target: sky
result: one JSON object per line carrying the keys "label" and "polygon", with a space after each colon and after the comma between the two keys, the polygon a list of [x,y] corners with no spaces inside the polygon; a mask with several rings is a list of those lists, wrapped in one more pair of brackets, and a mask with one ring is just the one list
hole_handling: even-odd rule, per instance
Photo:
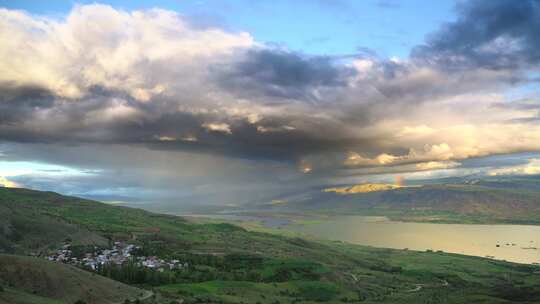
{"label": "sky", "polygon": [[534,175],[540,173],[540,0],[412,1],[373,0],[355,1],[304,0],[298,1],[169,1],[0,1],[0,184],[9,187],[26,187],[117,202],[152,204],[163,202],[174,205],[235,204],[269,200],[281,193],[339,184],[390,181],[399,176],[407,180],[475,175],[488,176]]}
{"label": "sky", "polygon": [[[248,32],[260,42],[272,45],[280,45],[296,51],[311,54],[340,56],[362,53],[365,48],[387,57],[407,57],[411,47],[422,42],[425,35],[442,23],[455,17],[452,11],[455,4],[453,0],[441,0],[436,3],[420,0],[397,1],[393,0],[373,0],[351,1],[338,0],[264,1],[235,0],[227,1],[183,1],[179,0],[161,1],[103,1],[114,8],[128,11],[158,8],[174,11],[198,26],[215,26],[231,32]],[[95,4],[95,1],[40,1],[25,0],[21,1],[0,1],[0,5],[6,8],[23,10],[36,14],[59,18],[65,17],[75,5]]]}

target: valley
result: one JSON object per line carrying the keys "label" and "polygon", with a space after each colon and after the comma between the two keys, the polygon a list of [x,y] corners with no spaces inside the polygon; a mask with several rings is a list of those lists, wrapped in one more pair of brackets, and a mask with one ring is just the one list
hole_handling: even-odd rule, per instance
{"label": "valley", "polygon": [[[138,209],[120,207],[52,193],[21,189],[0,188],[0,199],[2,226],[2,249],[5,253],[1,259],[5,265],[15,258],[37,264],[31,268],[48,267],[56,279],[68,267],[72,266],[46,260],[46,253],[55,250],[68,237],[73,244],[100,246],[104,243],[124,242],[141,248],[140,255],[179,260],[188,263],[189,267],[162,271],[145,270],[145,274],[137,279],[129,274],[140,272],[138,267],[127,262],[100,273],[76,269],[88,276],[101,279],[105,275],[138,288],[153,292],[155,296],[144,300],[167,304],[176,301],[187,303],[211,302],[216,303],[311,303],[315,302],[404,303],[471,303],[503,303],[512,302],[533,303],[540,300],[540,282],[539,267],[441,252],[385,249],[354,245],[338,241],[313,240],[246,229],[235,225],[217,222],[196,222],[176,216],[155,214]],[[53,303],[72,303],[72,299],[44,292],[43,285],[37,285],[33,272],[21,271],[17,281],[2,267],[0,273],[0,284],[4,289],[4,295],[21,298],[31,296],[49,299]],[[119,292],[110,286],[95,288],[81,296],[86,303],[115,303],[115,299],[136,300],[137,290],[132,294]],[[20,218],[27,218],[38,223],[42,220],[54,218],[39,234],[27,229]],[[97,294],[104,295],[111,292],[111,298],[96,300]],[[72,227],[66,233],[62,227]]]}

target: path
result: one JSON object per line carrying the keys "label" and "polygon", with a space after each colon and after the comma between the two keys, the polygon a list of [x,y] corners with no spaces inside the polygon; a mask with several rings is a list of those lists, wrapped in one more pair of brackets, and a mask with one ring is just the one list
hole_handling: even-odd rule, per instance
{"label": "path", "polygon": [[421,290],[422,288],[426,287],[430,287],[434,288],[439,287],[445,287],[449,286],[449,283],[445,280],[441,280],[441,284],[439,285],[420,284],[415,284],[415,288],[406,291],[409,292],[417,292]]}

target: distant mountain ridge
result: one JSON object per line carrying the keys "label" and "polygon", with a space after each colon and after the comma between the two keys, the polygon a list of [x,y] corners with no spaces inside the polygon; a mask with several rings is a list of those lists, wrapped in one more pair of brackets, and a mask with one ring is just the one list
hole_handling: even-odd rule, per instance
{"label": "distant mountain ridge", "polygon": [[540,224],[540,180],[533,178],[514,177],[499,179],[494,178],[462,180],[458,183],[414,185],[407,187],[384,184],[366,184],[329,188],[313,189],[307,192],[279,198],[287,203],[276,206],[260,205],[261,210],[280,212],[310,212],[328,214],[347,214],[386,215],[398,220],[425,221],[463,222],[471,222],[486,223],[491,222],[529,224]]}
{"label": "distant mountain ridge", "polygon": [[376,184],[368,183],[366,184],[361,184],[345,187],[340,187],[326,188],[321,191],[326,192],[332,192],[340,194],[350,194],[363,193],[381,191],[385,191],[400,188],[404,186],[389,184]]}

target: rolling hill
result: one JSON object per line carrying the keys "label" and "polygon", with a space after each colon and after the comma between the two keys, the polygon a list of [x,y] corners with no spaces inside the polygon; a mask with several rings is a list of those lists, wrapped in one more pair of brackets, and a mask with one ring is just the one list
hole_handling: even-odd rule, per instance
{"label": "rolling hill", "polygon": [[540,184],[537,180],[527,179],[506,179],[502,180],[490,179],[484,179],[451,184],[429,184],[410,187],[377,187],[362,185],[317,189],[289,197],[279,198],[287,203],[276,205],[263,204],[259,206],[259,210],[278,212],[293,212],[327,214],[383,215],[397,220],[443,222],[478,223],[540,224]]}
{"label": "rolling hill", "polygon": [[33,257],[0,254],[0,284],[5,291],[0,292],[0,303],[74,303],[79,300],[89,303],[103,304],[108,303],[121,303],[127,299],[133,300],[145,296],[148,292],[65,264],[51,262]]}
{"label": "rolling hill", "polygon": [[64,208],[73,204],[79,204],[79,208],[84,208],[84,200],[68,197],[63,197],[57,194],[49,192],[38,192],[22,189],[7,190],[6,188],[0,188],[0,252],[13,253],[22,253],[31,251],[37,254],[47,249],[51,245],[57,244],[67,239],[72,239],[75,244],[86,245],[107,245],[109,240],[98,234],[90,231],[59,216],[53,210]]}
{"label": "rolling hill", "polygon": [[[67,235],[75,243],[84,244],[107,241],[122,241],[138,245],[145,255],[155,255],[161,258],[181,260],[190,266],[183,269],[152,273],[165,279],[138,282],[136,286],[155,290],[158,295],[154,303],[170,303],[177,300],[186,303],[308,303],[321,302],[408,303],[537,303],[540,299],[540,279],[538,266],[518,264],[440,252],[420,252],[374,248],[327,241],[316,241],[274,234],[250,231],[227,223],[194,223],[180,217],[156,214],[137,209],[107,205],[102,203],[50,193],[21,189],[0,188],[0,206],[4,212],[1,217],[2,225],[11,227],[0,231],[3,238],[10,242],[3,248],[6,252],[15,248],[17,253],[35,253],[35,248],[57,248]],[[93,303],[104,297],[104,303],[139,293],[139,291],[120,285],[93,273],[38,258],[8,255],[0,255],[1,300],[16,296],[27,298],[26,303],[72,303],[81,296]],[[53,224],[39,226],[39,232],[21,223],[25,220],[44,224],[54,218]],[[124,270],[116,268],[102,274],[114,276]],[[71,227],[73,233],[67,234],[59,227]],[[120,280],[126,280],[125,276],[115,276]]]}

